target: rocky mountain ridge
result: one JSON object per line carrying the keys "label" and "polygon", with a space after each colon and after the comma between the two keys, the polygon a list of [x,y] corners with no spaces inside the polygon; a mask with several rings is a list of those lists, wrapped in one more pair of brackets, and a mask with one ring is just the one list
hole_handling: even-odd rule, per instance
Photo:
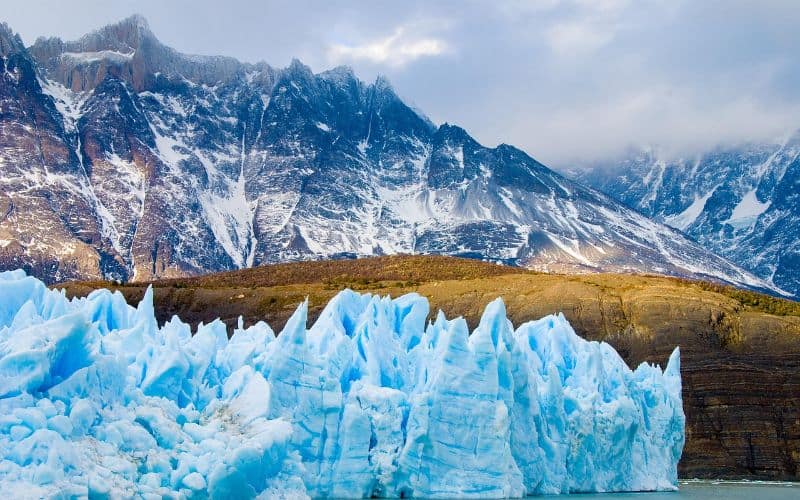
{"label": "rocky mountain ridge", "polygon": [[22,267],[50,282],[76,278],[139,280],[190,275],[284,261],[404,253],[431,253],[467,256],[552,271],[609,271],[654,273],[717,280],[753,288],[780,291],[689,240],[679,232],[656,223],[593,190],[562,177],[513,146],[484,147],[455,125],[436,125],[403,102],[385,78],[364,84],[345,66],[316,74],[297,60],[284,70],[220,57],[183,55],[159,42],[139,15],[70,42],[41,38],[27,49],[6,25],[0,30],[2,75],[0,95],[0,268]]}

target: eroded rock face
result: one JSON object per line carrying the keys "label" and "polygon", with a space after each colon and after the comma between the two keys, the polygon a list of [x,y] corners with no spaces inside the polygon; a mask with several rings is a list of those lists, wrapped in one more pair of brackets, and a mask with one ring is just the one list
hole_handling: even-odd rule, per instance
{"label": "eroded rock face", "polygon": [[233,58],[208,56],[191,56],[182,54],[161,44],[150,29],[146,20],[137,14],[115,24],[109,25],[86,35],[75,41],[63,41],[58,38],[39,38],[28,50],[48,76],[74,92],[91,91],[109,77],[128,82],[137,93],[153,87],[159,73],[167,75],[181,75],[187,79],[199,84],[213,85],[221,81],[230,79],[244,66]]}
{"label": "eroded rock face", "polygon": [[[429,258],[383,258],[375,262],[336,264],[331,272],[290,272],[285,265],[280,268],[281,286],[262,286],[270,268],[242,271],[233,279],[208,277],[155,285],[156,316],[163,322],[175,314],[194,324],[220,316],[233,326],[238,316],[263,319],[280,329],[295,305],[311,294],[309,317],[313,322],[324,304],[342,285],[329,284],[330,277],[338,277],[338,283],[357,285],[367,278],[373,285],[360,285],[360,289],[395,295],[413,290],[430,298],[432,312],[441,309],[466,318],[471,328],[477,326],[483,306],[498,297],[505,299],[509,319],[517,324],[561,310],[581,337],[609,342],[632,368],[645,360],[665,366],[670,353],[677,344],[681,349],[681,368],[687,439],[679,469],[681,477],[737,477],[800,480],[800,316],[775,316],[750,309],[729,296],[663,278],[608,275],[575,277],[571,276],[500,274],[464,280],[438,275]],[[137,303],[145,288],[132,286],[120,288],[131,303]],[[406,276],[397,271],[420,265],[429,272]],[[93,286],[72,285],[69,293],[86,294]],[[459,265],[447,260],[448,269]],[[366,268],[385,270],[365,273]]]}
{"label": "eroded rock face", "polygon": [[3,79],[2,156],[3,191],[17,209],[0,223],[1,268],[24,267],[51,282],[75,277],[143,280],[241,268],[267,263],[336,257],[412,253],[459,255],[555,271],[632,271],[712,278],[760,289],[766,285],[671,230],[557,174],[513,146],[483,147],[458,126],[436,125],[404,103],[384,78],[364,84],[346,67],[315,74],[297,60],[283,70],[226,58],[184,55],[160,43],[142,18],[135,16],[75,40],[39,39],[28,50],[6,29]]}
{"label": "eroded rock face", "polygon": [[[611,335],[607,341],[625,353],[625,358],[633,365],[647,359],[662,359],[669,353],[668,346],[677,343],[681,345],[684,388],[684,407],[687,417],[687,445],[679,469],[682,477],[753,477],[797,480],[800,476],[800,384],[800,321],[796,318],[775,317],[763,314],[737,312],[734,308],[668,297],[645,300],[629,298],[623,305],[633,316],[622,332]],[[595,337],[586,329],[586,337]]]}
{"label": "eroded rock face", "polygon": [[0,184],[0,259],[4,268],[21,267],[48,280],[57,280],[91,276],[102,277],[100,262],[107,253],[92,203],[91,190],[80,160],[75,151],[75,144],[65,129],[61,114],[52,101],[44,93],[37,75],[37,68],[17,36],[13,35],[6,25],[0,25]]}
{"label": "eroded rock face", "polygon": [[632,367],[644,361],[665,363],[673,345],[681,345],[684,408],[687,420],[687,441],[679,468],[680,477],[741,477],[800,480],[800,318],[775,316],[743,310],[740,304],[719,296],[701,294],[690,289],[674,287],[661,288],[655,283],[629,290],[604,283],[604,289],[575,283],[551,283],[519,300],[509,300],[508,309],[512,321],[521,321],[547,311],[563,311],[578,333],[585,338],[608,341]]}

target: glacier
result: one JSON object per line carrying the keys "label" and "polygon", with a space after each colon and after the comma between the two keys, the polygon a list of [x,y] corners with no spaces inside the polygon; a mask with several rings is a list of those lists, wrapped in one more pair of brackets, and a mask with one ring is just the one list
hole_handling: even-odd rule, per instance
{"label": "glacier", "polygon": [[685,440],[678,347],[664,369],[644,363],[632,371],[609,344],[581,340],[560,313],[513,328],[500,298],[489,304],[472,334],[463,318],[448,320],[441,311],[429,322],[429,301],[414,293],[394,299],[344,290],[328,303],[313,326],[307,327],[308,302],[299,305],[279,336],[263,321],[244,329],[241,318],[230,339],[221,320],[199,325],[195,332],[176,317],[159,327],[154,314],[152,288],[135,308],[118,292],[97,289],[86,297],[71,299],[21,271],[0,272],[0,489],[14,497],[109,496],[119,498],[473,497],[478,498],[585,492],[670,490],[677,488],[677,465]]}

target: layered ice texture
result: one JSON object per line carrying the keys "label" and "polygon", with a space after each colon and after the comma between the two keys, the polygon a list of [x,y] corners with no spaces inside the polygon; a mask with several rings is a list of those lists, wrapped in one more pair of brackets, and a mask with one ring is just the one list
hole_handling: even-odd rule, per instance
{"label": "layered ice texture", "polygon": [[176,317],[159,328],[155,319],[150,289],[136,309],[128,305],[121,294],[102,290],[71,300],[21,271],[0,273],[0,490],[16,496],[74,496],[242,498],[411,496],[432,497],[515,497],[529,494],[604,491],[668,490],[677,487],[676,467],[685,441],[678,348],[664,370],[644,363],[632,372],[610,345],[580,339],[561,314],[512,327],[501,299],[488,304],[478,327],[470,335],[464,319],[447,320],[441,312],[430,323],[428,300],[414,293],[393,299],[344,290],[332,299],[311,328],[306,328],[307,304],[301,304],[278,337],[263,321],[244,329],[241,322],[229,339],[222,321],[199,326],[194,334]]}

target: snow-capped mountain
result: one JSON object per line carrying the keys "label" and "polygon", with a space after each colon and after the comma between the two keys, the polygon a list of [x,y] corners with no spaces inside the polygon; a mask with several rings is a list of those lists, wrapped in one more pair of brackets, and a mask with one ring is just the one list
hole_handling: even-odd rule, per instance
{"label": "snow-capped mountain", "polygon": [[661,222],[683,231],[701,244],[747,269],[772,284],[800,296],[800,131],[781,141],[771,144],[752,144],[734,148],[718,149],[691,159],[665,160],[654,150],[642,151],[614,165],[599,165],[578,175],[579,179],[603,191],[622,202]]}
{"label": "snow-capped mountain", "polygon": [[0,256],[3,268],[23,267],[48,281],[101,277],[140,280],[238,268],[279,261],[396,253],[439,253],[488,259],[554,271],[634,271],[716,279],[748,287],[768,289],[769,285],[685,238],[680,232],[661,225],[593,190],[561,177],[513,146],[483,147],[458,126],[436,125],[403,102],[384,78],[365,84],[344,66],[316,74],[297,60],[284,70],[227,58],[184,55],[159,43],[142,18],[135,16],[71,42],[41,38],[27,49],[6,25],[0,29]]}

